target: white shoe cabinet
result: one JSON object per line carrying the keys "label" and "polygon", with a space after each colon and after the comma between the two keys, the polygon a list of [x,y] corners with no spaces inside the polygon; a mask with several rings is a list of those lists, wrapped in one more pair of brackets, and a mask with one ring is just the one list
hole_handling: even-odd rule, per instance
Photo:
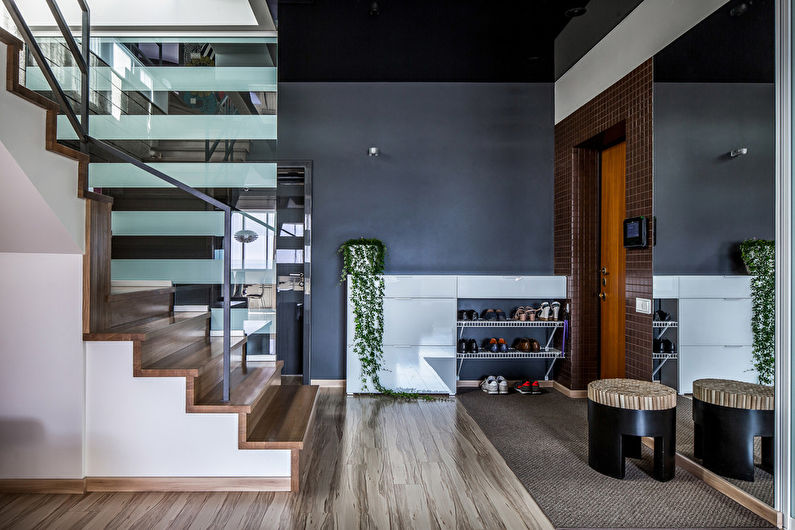
{"label": "white shoe cabinet", "polygon": [[680,394],[692,393],[692,381],[702,378],[717,378],[753,382],[757,382],[757,375],[752,362],[752,346],[753,340],[751,325],[752,310],[750,284],[750,276],[737,275],[733,276],[654,276],[654,298],[659,299],[675,299],[678,304],[678,390]]}
{"label": "white shoe cabinet", "polygon": [[[566,299],[566,280],[561,276],[385,275],[383,368],[380,378],[385,387],[397,390],[422,393],[456,394],[458,360],[456,352],[457,332],[461,324],[456,321],[458,298],[475,299]],[[347,365],[346,390],[348,394],[374,392],[369,381],[366,389],[362,383],[360,362],[353,349],[354,326],[352,305],[350,299],[350,281],[348,281],[347,322]],[[500,354],[472,354],[471,358],[500,359]],[[542,352],[547,358],[553,353],[559,356],[559,352]],[[538,357],[539,353],[526,355]]]}

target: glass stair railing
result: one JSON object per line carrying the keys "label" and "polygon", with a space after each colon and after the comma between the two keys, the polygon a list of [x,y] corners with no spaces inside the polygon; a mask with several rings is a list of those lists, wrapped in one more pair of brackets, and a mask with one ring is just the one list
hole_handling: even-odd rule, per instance
{"label": "glass stair railing", "polygon": [[[277,163],[269,163],[243,162],[229,163],[152,162],[149,165],[194,188],[276,188],[277,178]],[[131,164],[109,163],[92,163],[89,167],[89,187],[94,188],[155,188],[172,187],[172,185]]]}
{"label": "glass stair railing", "polygon": [[[91,155],[86,188],[114,198],[111,216],[111,282],[168,282],[175,287],[175,306],[211,312],[211,334],[228,337],[230,333],[249,336],[249,356],[275,353],[276,307],[276,163],[247,160],[251,152],[274,153],[277,134],[277,40],[269,37],[98,37],[88,39],[90,54],[87,59],[72,53],[82,42],[71,43],[71,37],[35,36],[28,33],[29,41],[36,41],[23,56],[19,78],[26,87],[61,103],[63,113],[57,117],[57,139],[75,148],[80,144]],[[224,211],[231,208],[232,239],[227,248],[231,269],[225,278]],[[224,285],[231,286],[230,327],[224,327]],[[88,63],[88,90],[84,91],[81,65]],[[88,130],[82,125],[81,112],[88,110]],[[43,66],[53,70],[49,82]],[[144,161],[148,167],[140,167],[134,159]],[[70,123],[69,113],[78,117]]]}

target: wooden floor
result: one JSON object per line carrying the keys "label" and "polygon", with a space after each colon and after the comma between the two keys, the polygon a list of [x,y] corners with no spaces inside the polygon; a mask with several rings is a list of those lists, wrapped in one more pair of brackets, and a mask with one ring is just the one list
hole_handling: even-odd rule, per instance
{"label": "wooden floor", "polygon": [[320,389],[314,438],[300,493],[171,493],[59,495],[0,495],[0,528],[223,528],[378,528],[489,528],[552,528],[551,524],[468,414],[454,399],[430,402],[397,402],[389,399],[345,396],[340,389]]}

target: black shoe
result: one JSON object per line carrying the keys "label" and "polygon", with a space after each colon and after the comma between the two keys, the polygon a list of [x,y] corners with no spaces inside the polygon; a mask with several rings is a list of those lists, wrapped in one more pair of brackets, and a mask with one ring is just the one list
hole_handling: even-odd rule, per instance
{"label": "black shoe", "polygon": [[499,321],[506,321],[507,319],[506,315],[503,310],[500,309],[496,309],[495,313],[496,315],[496,319]]}
{"label": "black shoe", "polygon": [[661,353],[662,351],[662,343],[661,339],[657,338],[653,339],[653,353]]}
{"label": "black shoe", "polygon": [[670,316],[668,313],[660,309],[661,310],[657,310],[654,314],[654,321],[665,321],[669,320]]}
{"label": "black shoe", "polygon": [[487,309],[480,315],[483,320],[491,321],[496,320],[497,320],[497,315],[494,309]]}
{"label": "black shoe", "polygon": [[663,339],[661,342],[661,352],[666,353],[673,353],[674,349],[673,344],[669,339]]}
{"label": "black shoe", "polygon": [[467,320],[467,311],[463,310],[458,310],[457,313],[457,320],[459,321],[463,321]]}
{"label": "black shoe", "polygon": [[468,339],[467,342],[467,348],[466,346],[467,353],[478,353],[479,351],[478,344],[476,340],[474,339]]}
{"label": "black shoe", "polygon": [[477,321],[479,319],[479,315],[477,311],[473,310],[469,310],[467,311],[469,320],[473,321]]}
{"label": "black shoe", "polygon": [[463,338],[457,341],[457,353],[466,353],[468,340]]}

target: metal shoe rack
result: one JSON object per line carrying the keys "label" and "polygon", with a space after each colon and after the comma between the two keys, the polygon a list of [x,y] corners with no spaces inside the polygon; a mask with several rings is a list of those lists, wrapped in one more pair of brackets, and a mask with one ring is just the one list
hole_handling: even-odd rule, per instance
{"label": "metal shoe rack", "polygon": [[[658,374],[666,363],[670,360],[678,360],[678,352],[674,351],[669,353],[655,352],[652,353],[652,359],[661,361],[659,365],[654,370],[652,374],[652,380],[657,380]],[[654,337],[656,339],[661,339],[668,330],[678,328],[678,321],[653,321]]]}
{"label": "metal shoe rack", "polygon": [[509,360],[532,359],[553,359],[543,379],[548,380],[557,359],[561,359],[566,356],[559,350],[550,346],[558,329],[563,329],[564,321],[518,321],[508,320],[504,321],[490,320],[479,320],[477,321],[457,321],[458,338],[462,339],[465,328],[548,328],[546,345],[538,352],[522,352],[510,347],[507,352],[500,352],[494,353],[484,349],[480,348],[478,353],[456,353],[457,369],[456,375],[459,376],[465,360]]}

